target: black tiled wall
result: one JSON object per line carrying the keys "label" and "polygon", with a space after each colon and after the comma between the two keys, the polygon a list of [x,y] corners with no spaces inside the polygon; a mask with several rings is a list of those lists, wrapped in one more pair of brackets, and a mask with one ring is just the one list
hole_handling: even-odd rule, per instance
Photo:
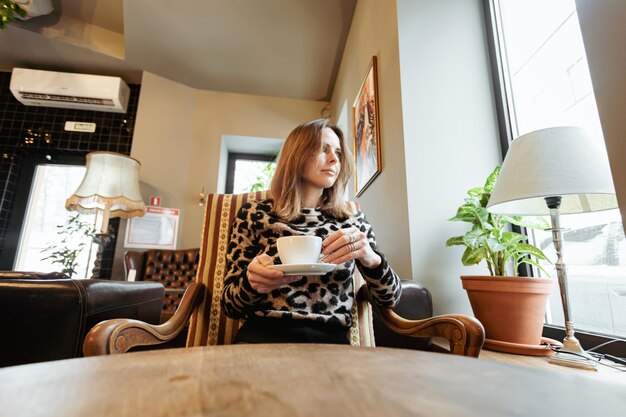
{"label": "black tiled wall", "polygon": [[[84,155],[93,151],[110,151],[130,155],[134,124],[140,89],[140,85],[130,85],[131,92],[127,114],[30,106],[25,106],[15,99],[9,89],[11,73],[0,71],[0,256],[5,245],[7,226],[12,214],[20,171],[24,160],[34,153],[46,153],[57,155]],[[96,123],[96,133],[65,132],[64,128],[66,121],[89,122]],[[113,252],[105,253],[102,264],[102,276],[110,276]],[[115,248],[115,242],[111,242],[109,248]]]}

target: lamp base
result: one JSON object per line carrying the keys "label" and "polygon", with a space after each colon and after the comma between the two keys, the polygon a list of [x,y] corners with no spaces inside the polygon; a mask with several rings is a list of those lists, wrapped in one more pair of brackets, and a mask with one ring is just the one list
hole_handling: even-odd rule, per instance
{"label": "lamp base", "polygon": [[550,358],[549,363],[581,369],[593,371],[597,371],[597,363],[580,345],[580,344],[576,338],[570,339],[566,338],[563,343],[563,348],[559,350]]}
{"label": "lamp base", "polygon": [[94,242],[98,244],[98,249],[96,255],[96,257],[92,271],[92,279],[101,279],[101,268],[103,253],[105,248],[110,242],[112,238],[109,234],[103,233],[98,233],[93,238]]}

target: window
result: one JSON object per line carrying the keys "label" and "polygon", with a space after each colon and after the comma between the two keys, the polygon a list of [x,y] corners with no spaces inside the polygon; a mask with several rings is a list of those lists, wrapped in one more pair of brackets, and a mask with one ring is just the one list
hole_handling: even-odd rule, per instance
{"label": "window", "polygon": [[264,190],[268,188],[276,166],[275,157],[274,155],[235,153],[229,153],[225,193],[240,193]]}
{"label": "window", "polygon": [[[70,235],[59,233],[70,218],[78,214],[68,212],[65,208],[65,199],[71,195],[78,187],[84,175],[85,166],[39,164],[35,170],[32,188],[28,200],[25,219],[18,247],[17,255],[14,269],[24,271],[50,272],[63,270],[64,266],[45,259],[54,251],[59,252],[67,248],[65,259],[69,256],[70,251],[76,250],[75,266],[73,278],[89,278],[94,265],[97,248],[89,236],[85,235],[84,231],[89,231],[94,227],[95,215],[79,215],[79,219],[84,225],[83,231],[78,230]],[[42,252],[47,247],[52,249]]]}
{"label": "window", "polygon": [[[488,8],[492,33],[492,55],[497,75],[494,79],[499,102],[500,133],[503,138],[503,149],[507,150],[510,139],[541,128],[573,125],[585,128],[593,138],[603,145],[604,143],[574,0],[492,0]],[[561,221],[564,232],[563,256],[568,269],[568,277],[570,306],[575,329],[626,337],[626,243],[619,211],[613,211],[562,216]],[[562,326],[564,322],[561,302],[555,273],[552,273],[555,284],[548,308],[547,323]],[[531,238],[552,260],[556,259],[550,232],[539,231],[532,234]],[[546,265],[546,271],[554,270],[554,266]]]}

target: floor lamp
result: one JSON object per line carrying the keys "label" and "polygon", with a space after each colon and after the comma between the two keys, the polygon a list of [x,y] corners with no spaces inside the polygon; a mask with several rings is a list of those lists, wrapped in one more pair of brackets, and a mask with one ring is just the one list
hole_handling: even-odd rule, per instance
{"label": "floor lamp", "polygon": [[583,129],[575,127],[555,127],[535,131],[524,135],[512,141],[487,207],[490,212],[508,215],[549,215],[551,219],[551,228],[553,243],[557,254],[556,269],[564,315],[566,336],[563,342],[563,348],[552,357],[550,362],[568,366],[589,369],[595,369],[596,364],[582,348],[574,333],[574,328],[569,305],[567,271],[562,252],[562,236],[559,221],[560,214],[568,214],[599,211],[618,207],[606,152],[599,144],[594,143]]}
{"label": "floor lamp", "polygon": [[108,232],[109,219],[117,217],[128,218],[143,216],[146,210],[139,186],[139,161],[122,154],[110,152],[91,152],[86,157],[86,171],[83,180],[73,195],[66,200],[66,210],[88,214],[96,214],[96,217],[101,216],[100,230],[95,234],[95,240],[98,244],[98,250],[92,276],[94,278],[100,278],[100,271],[103,251],[110,241],[111,237]]}

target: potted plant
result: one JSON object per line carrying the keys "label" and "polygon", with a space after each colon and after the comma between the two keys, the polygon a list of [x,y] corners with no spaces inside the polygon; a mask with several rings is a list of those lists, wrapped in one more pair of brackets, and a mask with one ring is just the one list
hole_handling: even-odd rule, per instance
{"label": "potted plant", "polygon": [[60,272],[66,274],[72,279],[76,273],[79,263],[78,256],[95,240],[95,233],[93,233],[91,224],[83,221],[79,212],[68,217],[65,223],[57,226],[57,233],[60,237],[60,240],[48,243],[47,247],[41,250],[42,254],[47,255],[41,260],[48,260],[52,264],[58,264],[61,268]]}
{"label": "potted plant", "polygon": [[526,242],[528,236],[508,230],[511,224],[534,229],[549,229],[549,223],[541,217],[506,216],[489,213],[486,207],[500,171],[499,165],[489,176],[483,186],[470,189],[464,203],[458,209],[456,215],[448,220],[466,222],[472,224],[470,230],[462,236],[456,236],[447,240],[446,246],[465,246],[461,260],[463,265],[470,266],[485,262],[491,276],[461,276],[463,287],[467,292],[475,316],[485,327],[486,335],[485,348],[516,353],[532,354],[535,349],[540,355],[548,352],[540,347],[547,299],[552,289],[552,280],[545,278],[519,277],[517,272],[520,265],[526,263],[543,270],[537,260],[549,261],[540,249]]}
{"label": "potted plant", "polygon": [[21,8],[18,4],[11,0],[0,0],[0,29],[4,29],[7,25],[15,20],[15,15],[22,17],[26,16],[25,10]]}

